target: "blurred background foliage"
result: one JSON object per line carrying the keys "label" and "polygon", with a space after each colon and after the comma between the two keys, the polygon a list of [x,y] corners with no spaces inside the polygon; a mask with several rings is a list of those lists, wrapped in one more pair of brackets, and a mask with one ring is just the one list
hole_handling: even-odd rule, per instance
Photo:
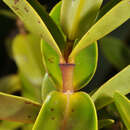
{"label": "blurred background foliage", "polygon": [[[96,73],[92,80],[87,86],[87,87],[82,90],[85,90],[87,92],[91,91],[91,90],[100,86],[106,81],[109,79],[130,63],[130,20],[127,21],[127,22],[120,27],[115,31],[114,31],[106,37],[99,41],[99,50],[98,65]],[[9,45],[7,48],[8,41],[7,43],[7,38],[13,38],[17,34],[19,33],[18,29],[16,25],[16,21],[5,16],[1,15],[0,16],[0,60],[1,58],[0,67],[0,78],[10,74],[14,74],[17,72],[17,68],[15,63],[11,58],[7,52],[7,50],[9,49]],[[59,0],[39,0],[40,3],[43,4],[47,11],[49,12],[55,4],[59,2]],[[7,6],[1,1],[0,2],[0,9],[7,9],[9,10]],[[109,1],[105,0],[104,1],[103,5]],[[110,44],[105,44],[105,43],[109,43]],[[112,54],[112,58],[111,56]]]}

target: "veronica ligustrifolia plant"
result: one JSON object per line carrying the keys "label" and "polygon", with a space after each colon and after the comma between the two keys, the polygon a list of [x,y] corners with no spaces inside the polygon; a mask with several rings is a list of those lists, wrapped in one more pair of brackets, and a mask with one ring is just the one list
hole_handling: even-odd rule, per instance
{"label": "veronica ligustrifolia plant", "polygon": [[[130,106],[129,100],[122,95],[127,95],[130,91],[130,66],[127,67],[97,90],[89,94],[78,91],[82,88],[85,87],[92,78],[96,70],[98,53],[97,41],[118,27],[130,18],[130,0],[125,0],[113,2],[112,0],[103,8],[101,8],[103,0],[85,0],[63,0],[56,5],[52,10],[49,15],[38,1],[34,0],[3,0],[19,17],[25,25],[28,30],[37,37],[41,37],[41,48],[43,64],[46,71],[42,84],[41,97],[42,102],[38,103],[26,98],[9,95],[1,92],[0,95],[0,119],[29,123],[34,123],[32,130],[97,130],[115,123],[111,116],[102,117],[97,120],[97,114],[101,117],[100,111],[109,105],[109,110],[114,110],[118,109],[120,116],[124,122],[123,129],[130,129],[130,125],[129,121],[130,117],[126,112],[129,110]],[[17,58],[18,54],[16,54],[16,61],[18,62]],[[115,106],[112,107],[113,102],[115,102]],[[29,71],[33,73],[33,69]],[[110,129],[118,129],[113,127]],[[17,64],[22,65],[22,62]]]}

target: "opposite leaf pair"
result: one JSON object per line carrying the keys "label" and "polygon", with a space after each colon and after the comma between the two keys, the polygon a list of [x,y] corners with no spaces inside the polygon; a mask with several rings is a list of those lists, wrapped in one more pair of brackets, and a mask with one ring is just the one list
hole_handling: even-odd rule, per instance
{"label": "opposite leaf pair", "polygon": [[[124,0],[119,2],[115,2],[116,5],[108,9],[107,5],[105,11],[99,8],[102,4],[102,0],[97,0],[94,2],[87,0],[88,1],[81,0],[77,0],[73,1],[73,0],[68,1],[64,0],[54,7],[52,11],[49,16],[42,6],[35,0],[13,0],[15,1],[3,0],[19,17],[25,24],[30,31],[42,37],[44,40],[42,43],[42,47],[44,58],[44,64],[47,72],[48,72],[56,86],[61,90],[63,85],[60,69],[58,64],[66,62],[71,63],[73,62],[76,66],[74,69],[74,78],[73,82],[74,90],[78,90],[83,87],[89,82],[93,75],[95,71],[97,63],[97,48],[96,41],[109,33],[129,19],[130,15],[129,14],[130,7],[129,0]],[[96,20],[98,13],[103,14],[106,10],[110,10],[101,17],[98,21]],[[92,47],[87,48],[89,45]],[[81,77],[79,79],[79,73]],[[51,51],[50,53],[49,48]],[[81,30],[84,29],[86,30]]]}

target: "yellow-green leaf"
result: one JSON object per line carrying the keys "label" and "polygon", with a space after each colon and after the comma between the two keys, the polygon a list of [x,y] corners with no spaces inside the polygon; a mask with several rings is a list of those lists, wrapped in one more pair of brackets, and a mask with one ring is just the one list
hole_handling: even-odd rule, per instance
{"label": "yellow-green leaf", "polygon": [[111,32],[122,24],[130,18],[130,13],[127,12],[130,12],[130,0],[123,0],[120,2],[115,6],[108,12],[99,20],[98,21],[98,22],[93,25],[89,30],[82,38],[78,43],[74,49],[73,50],[71,54],[70,53],[69,61],[72,61],[77,53],[82,50],[82,49],[87,47],[94,42],[98,40],[106,35]]}
{"label": "yellow-green leaf", "polygon": [[13,57],[18,67],[19,72],[21,80],[23,85],[23,89],[22,90],[23,96],[25,96],[29,98],[31,97],[32,100],[39,101],[41,97],[40,94],[41,87],[42,81],[42,79],[44,75],[44,70],[45,72],[42,62],[42,58],[40,46],[40,38],[33,34],[28,34],[24,35],[20,34],[14,38],[12,46]]}
{"label": "yellow-green leaf", "polygon": [[3,120],[3,121],[0,122],[0,130],[14,130],[15,128],[15,130],[19,128],[23,125],[23,123],[17,122],[12,122]]}
{"label": "yellow-green leaf", "polygon": [[23,125],[22,130],[32,130],[33,126],[33,124],[24,124],[24,127]]}
{"label": "yellow-green leaf", "polygon": [[75,40],[79,35],[82,36],[88,29],[93,24],[99,9],[102,3],[102,0],[62,0],[61,15],[61,16],[60,20],[62,28],[67,36],[69,40]]}
{"label": "yellow-green leaf", "polygon": [[128,130],[130,129],[130,111],[129,113],[130,109],[130,100],[129,100],[124,96],[120,93],[118,92],[117,91],[114,95],[114,101],[118,111],[124,123]]}
{"label": "yellow-green leaf", "polygon": [[130,91],[130,65],[124,69],[112,78],[109,80],[96,91],[92,96],[92,98],[95,103],[97,109],[100,109],[104,107],[113,102],[113,98],[115,91],[119,90],[117,91],[121,92],[121,94],[125,95],[129,93]]}
{"label": "yellow-green leaf", "polygon": [[56,91],[56,89],[55,85],[49,76],[48,73],[46,73],[43,79],[42,84],[42,88],[41,92],[42,100],[44,101],[50,92],[55,91]]}
{"label": "yellow-green leaf", "polygon": [[30,34],[24,35],[19,34],[21,35],[17,35],[13,41],[12,50],[13,48],[13,54],[14,60],[15,60],[17,65],[20,72],[24,74],[24,75],[29,81],[30,82],[36,86],[40,86],[41,84],[42,78],[44,74],[44,68],[43,68],[41,55],[40,48],[40,39],[34,35]]}
{"label": "yellow-green leaf", "polygon": [[[19,17],[25,24],[31,32],[32,32],[39,35],[40,36],[55,49],[57,53],[61,56],[61,53],[59,48],[55,40],[50,32],[50,31],[47,27],[45,23],[45,21],[43,21],[39,15],[31,5],[28,1],[24,0],[3,0]],[[33,2],[32,0],[31,2]],[[47,19],[46,17],[45,19]]]}
{"label": "yellow-green leaf", "polygon": [[65,116],[66,120],[65,118],[66,123],[63,127],[66,129],[64,130],[98,130],[97,115],[95,107],[93,102],[89,96],[89,95],[83,92],[79,92],[72,94],[66,96],[68,96],[68,100],[70,99],[68,107],[68,114],[66,111],[66,118]]}
{"label": "yellow-green leaf", "polygon": [[65,39],[66,42],[66,38],[65,34],[64,34],[60,24],[60,14],[62,1],[61,1],[55,5],[52,9],[50,13],[50,17],[51,17],[58,27],[60,31]]}
{"label": "yellow-green leaf", "polygon": [[0,119],[3,120],[13,121],[26,123],[30,123],[34,122],[36,118],[38,113],[39,113],[40,107],[41,107],[39,103],[31,101],[31,100],[21,97],[11,95],[0,92]]}
{"label": "yellow-green leaf", "polygon": [[112,8],[118,3],[122,0],[110,0],[100,9],[99,14],[97,19],[99,20],[102,16],[103,16]]}
{"label": "yellow-green leaf", "polygon": [[77,54],[75,58],[75,62],[73,82],[74,90],[78,90],[84,87],[89,83],[93,76],[96,70],[98,59],[98,49],[96,41],[95,43],[94,43],[90,46],[89,47],[84,49]]}
{"label": "yellow-green leaf", "polygon": [[43,59],[43,63],[47,73],[48,73],[50,77],[53,81],[56,87],[57,88],[61,90],[62,86],[62,77],[59,65],[60,63],[60,58],[58,54],[56,52],[49,44],[42,40],[41,43],[41,47]]}
{"label": "yellow-green leaf", "polygon": [[32,130],[60,130],[62,125],[63,117],[64,119],[64,114],[66,107],[67,100],[66,95],[60,92],[54,92],[50,93],[44,102],[42,107],[37,118],[33,128]]}
{"label": "yellow-green leaf", "polygon": [[68,92],[64,93],[58,92],[53,92],[49,94],[42,107],[34,125],[33,130],[97,130],[97,117],[95,108],[93,103],[89,96],[85,93],[81,92],[73,93]]}
{"label": "yellow-green leaf", "polygon": [[[65,44],[65,40],[63,35],[60,30],[57,26],[55,22],[52,20],[50,16],[51,16],[51,12],[50,15],[49,17],[49,15],[45,10],[43,6],[36,0],[28,0],[28,1],[38,14],[44,22],[50,32],[58,45],[61,50],[62,51],[63,51]],[[44,40],[46,41],[45,38]]]}
{"label": "yellow-green leaf", "polygon": [[21,90],[21,83],[19,77],[20,76],[13,74],[15,75],[9,75],[4,77],[0,79],[0,92],[11,93]]}

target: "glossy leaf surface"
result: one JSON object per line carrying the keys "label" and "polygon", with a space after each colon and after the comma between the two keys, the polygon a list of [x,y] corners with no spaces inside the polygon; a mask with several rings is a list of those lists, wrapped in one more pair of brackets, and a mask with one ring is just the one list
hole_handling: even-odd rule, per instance
{"label": "glossy leaf surface", "polygon": [[30,123],[34,122],[36,118],[41,106],[37,103],[30,100],[24,98],[11,95],[10,95],[3,93],[0,92],[0,119],[3,120],[15,121],[17,122]]}
{"label": "glossy leaf surface", "polygon": [[62,77],[59,65],[60,63],[60,58],[56,52],[49,44],[42,40],[41,43],[41,47],[43,59],[43,63],[46,70],[49,75],[52,79],[56,87],[61,90],[62,88]]}
{"label": "glossy leaf surface", "polygon": [[[28,1],[38,14],[44,22],[50,32],[58,45],[61,50],[62,51],[63,51],[65,43],[65,40],[62,34],[54,21],[53,21],[45,10],[43,6],[36,0],[28,0]],[[46,41],[45,38],[44,40]]]}
{"label": "glossy leaf surface", "polygon": [[[25,0],[12,0],[14,1],[7,0],[3,0],[19,17],[25,24],[31,32],[32,32],[39,35],[40,36],[53,47],[60,56],[61,56],[61,53],[59,48],[51,33],[46,24],[46,21],[44,20],[50,21],[49,19],[51,18],[47,17],[44,19],[42,19],[40,15],[35,11],[37,8],[37,11],[41,10],[41,7],[36,5],[35,5],[36,7],[35,8],[30,5],[32,5],[35,3],[33,2],[37,3],[34,0],[30,0],[29,2]],[[43,15],[47,16],[46,12],[44,11],[41,13],[45,13]],[[52,22],[51,23],[52,25]]]}
{"label": "glossy leaf surface", "polygon": [[18,91],[21,89],[21,83],[18,75],[9,75],[0,79],[0,92],[11,93]]}
{"label": "glossy leaf surface", "polygon": [[71,95],[67,98],[70,98],[68,109],[68,115],[66,116],[67,120],[66,118],[66,124],[64,124],[65,130],[97,130],[98,128],[97,119],[96,110],[94,105],[90,97],[86,93],[82,92],[78,92],[76,93],[75,93]]}
{"label": "glossy leaf surface", "polygon": [[116,90],[117,91],[121,92],[121,94],[125,95],[129,93],[130,91],[129,82],[130,84],[130,65],[124,69],[112,78],[109,80],[96,91],[92,96],[92,98],[95,103],[97,109],[100,109],[104,107],[113,102],[113,96]]}
{"label": "glossy leaf surface", "polygon": [[84,49],[78,53],[76,57],[75,58],[75,64],[74,73],[73,82],[74,90],[78,90],[86,86],[92,78],[96,70],[98,59],[98,49],[96,41],[95,43],[94,43],[90,46],[89,47]]}
{"label": "glossy leaf surface", "polygon": [[128,13],[130,10],[130,6],[129,2],[130,2],[129,0],[124,0],[120,2],[115,6],[108,12],[99,20],[98,21],[98,22],[93,25],[89,30],[78,43],[70,55],[70,57],[69,61],[73,61],[74,58],[76,54],[84,48],[85,48],[94,42],[98,40],[106,35],[111,32],[122,24],[130,18],[130,14]]}
{"label": "glossy leaf surface", "polygon": [[98,11],[102,3],[102,0],[71,0],[62,0],[61,14],[61,18],[60,19],[61,25],[66,35],[67,35],[69,40],[74,40],[78,37],[76,36],[82,36],[94,22],[95,19]]}
{"label": "glossy leaf surface", "polygon": [[62,123],[61,125],[63,119],[66,106],[67,100],[66,95],[59,92],[53,92],[49,95],[48,96],[44,102],[42,107],[37,118],[33,128],[32,130],[60,130],[62,125]]}
{"label": "glossy leaf surface", "polygon": [[33,130],[62,130],[60,129],[69,130],[97,130],[97,118],[95,108],[93,103],[88,95],[82,92],[80,92],[72,94],[68,92],[67,93],[55,92],[51,92],[45,101],[42,107],[35,124],[34,125]]}
{"label": "glossy leaf surface", "polygon": [[42,89],[41,94],[43,102],[44,101],[49,93],[53,91],[56,91],[56,89],[55,85],[47,73],[46,73],[43,79],[42,84]]}
{"label": "glossy leaf surface", "polygon": [[[78,90],[83,87],[89,82],[93,75],[96,69],[97,63],[98,51],[97,47],[97,43],[94,43],[89,47],[83,50],[76,56],[75,61],[74,77],[73,84],[75,90]],[[62,83],[62,79],[60,69],[59,67],[60,59],[59,57],[50,45],[49,45],[43,41],[42,42],[42,50],[44,65],[47,67],[45,67],[48,73],[51,77],[55,84],[57,84],[56,88],[57,87],[61,89]],[[60,25],[60,22],[58,21],[60,18],[60,12],[59,14],[61,3],[58,3],[53,9],[50,14],[50,15],[58,26]],[[79,76],[80,74],[80,78]],[[55,16],[57,17],[54,17]]]}
{"label": "glossy leaf surface", "polygon": [[118,69],[120,70],[124,68],[125,67],[130,64],[130,48],[126,45],[124,44],[126,43],[116,38],[112,37],[106,37],[102,39],[101,38],[100,44],[101,50],[102,48],[103,53],[109,62],[113,65]]}
{"label": "glossy leaf surface", "polygon": [[52,9],[50,13],[50,16],[53,20],[59,29],[65,39],[66,42],[66,38],[65,34],[64,34],[60,24],[60,14],[62,1],[61,1],[55,5]]}
{"label": "glossy leaf surface", "polygon": [[118,111],[122,119],[128,130],[130,129],[130,111],[129,113],[130,109],[130,100],[129,100],[124,96],[118,92],[117,91],[114,95],[114,101]]}

